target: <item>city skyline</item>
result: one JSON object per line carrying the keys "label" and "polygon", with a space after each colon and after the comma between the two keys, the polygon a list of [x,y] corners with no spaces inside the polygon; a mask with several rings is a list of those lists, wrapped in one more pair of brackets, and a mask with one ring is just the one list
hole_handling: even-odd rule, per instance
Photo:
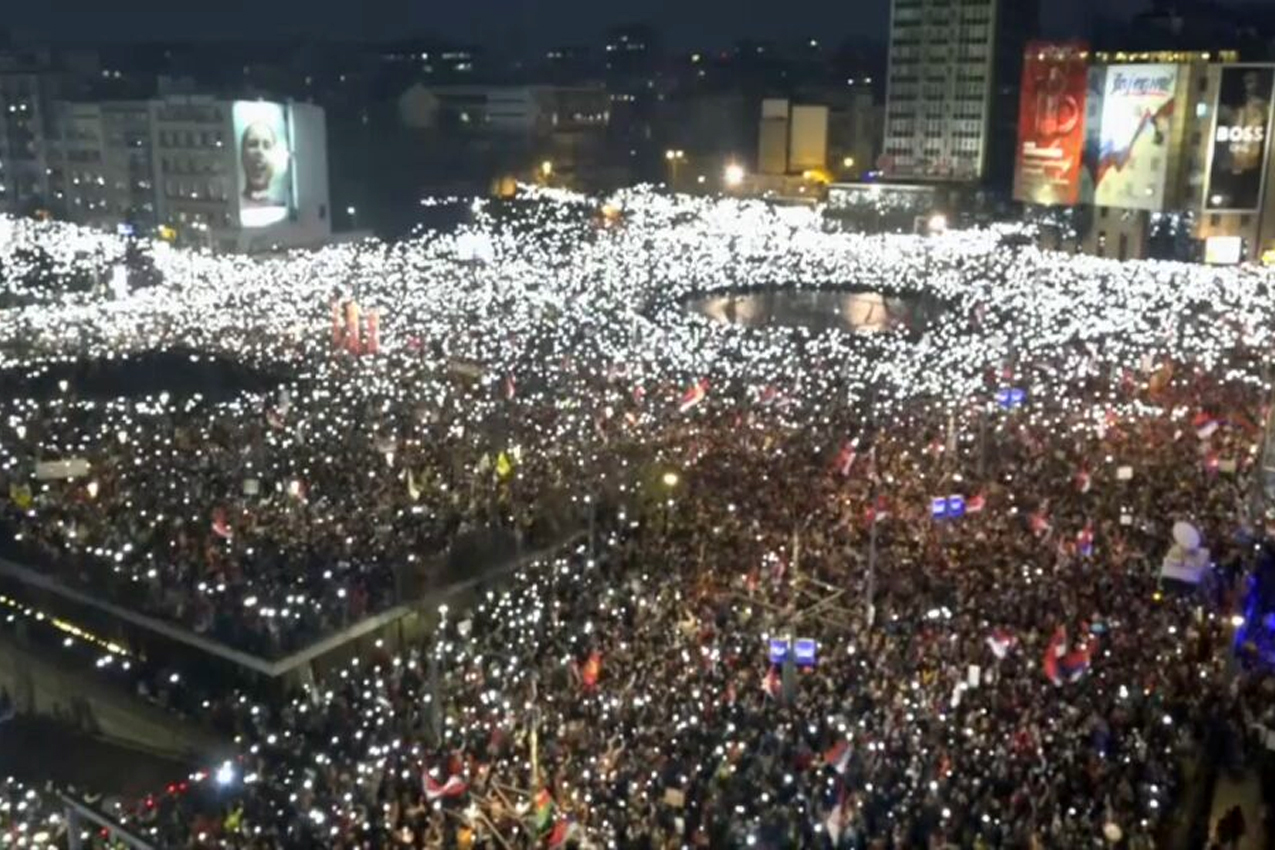
{"label": "city skyline", "polygon": [[[120,9],[78,0],[62,0],[53,3],[24,5],[11,9],[6,22],[15,37],[34,41],[73,42],[126,42],[176,39],[253,41],[295,38],[381,40],[414,36],[432,36],[510,50],[537,50],[556,45],[600,43],[608,28],[633,22],[650,23],[672,49],[723,47],[745,36],[782,42],[813,38],[833,47],[848,38],[885,42],[891,0],[867,0],[837,5],[823,0],[796,0],[782,5],[703,0],[691,5],[670,0],[622,0],[604,5],[579,0],[487,0],[442,6],[408,0],[367,0],[355,7],[334,1],[278,0],[270,5],[234,0],[207,7],[162,7],[153,3]],[[1073,4],[1046,4],[1041,8],[1046,35],[1067,36],[1083,34],[1092,1]],[[1148,0],[1109,0],[1100,7],[1106,15],[1133,15],[1149,6]]]}

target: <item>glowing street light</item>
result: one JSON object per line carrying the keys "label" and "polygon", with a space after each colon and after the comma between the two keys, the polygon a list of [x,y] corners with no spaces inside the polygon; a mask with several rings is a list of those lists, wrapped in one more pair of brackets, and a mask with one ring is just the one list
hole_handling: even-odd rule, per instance
{"label": "glowing street light", "polygon": [[676,487],[680,480],[680,478],[677,472],[671,470],[663,473],[662,478],[662,483],[669,489]]}
{"label": "glowing street light", "polygon": [[855,163],[854,157],[850,156],[845,156],[842,161],[842,165],[843,169],[850,169],[854,167]]}
{"label": "glowing street light", "polygon": [[745,171],[742,165],[735,163],[729,163],[724,170],[724,180],[727,186],[734,188],[742,185],[745,177]]}
{"label": "glowing street light", "polygon": [[554,167],[552,161],[548,160],[544,160],[540,166],[541,173],[544,178],[548,178],[552,175]]}
{"label": "glowing street light", "polygon": [[940,234],[946,231],[948,224],[946,216],[941,213],[936,213],[929,218],[927,224],[928,232],[932,234]]}

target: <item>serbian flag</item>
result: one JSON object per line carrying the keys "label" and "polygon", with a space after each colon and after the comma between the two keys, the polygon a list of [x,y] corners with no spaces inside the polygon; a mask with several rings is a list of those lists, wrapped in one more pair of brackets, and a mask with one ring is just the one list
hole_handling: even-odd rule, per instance
{"label": "serbian flag", "polygon": [[1088,493],[1092,485],[1092,478],[1090,472],[1083,467],[1077,471],[1075,478],[1075,484],[1078,491],[1083,494]]}
{"label": "serbian flag", "polygon": [[969,498],[966,502],[966,513],[980,513],[986,508],[986,499],[984,495],[980,493]]}
{"label": "serbian flag", "polygon": [[992,631],[992,633],[987,637],[986,642],[996,658],[1003,660],[1017,643],[1017,638],[1010,632],[1007,629],[999,628]]}
{"label": "serbian flag", "polygon": [[433,801],[440,799],[453,799],[463,795],[467,790],[467,784],[460,776],[454,775],[449,776],[445,782],[440,783],[432,775],[426,775],[424,782],[425,793],[428,800]]}
{"label": "serbian flag", "polygon": [[505,400],[512,400],[516,394],[516,385],[515,378],[511,375],[506,377],[503,386],[503,392]]}
{"label": "serbian flag", "polygon": [[1196,429],[1197,437],[1202,441],[1207,440],[1219,429],[1219,423],[1215,418],[1206,412],[1201,411],[1193,418],[1193,425]]}
{"label": "serbian flag", "polygon": [[686,413],[698,405],[706,398],[708,390],[708,383],[706,379],[701,379],[689,387],[682,395],[679,404],[679,412]]}
{"label": "serbian flag", "polygon": [[776,665],[771,665],[764,678],[762,684],[762,688],[766,695],[772,698],[778,698],[782,689],[782,684],[780,676]]}
{"label": "serbian flag", "polygon": [[767,385],[760,391],[758,402],[759,406],[770,406],[779,399],[779,392],[777,388],[772,385]]}
{"label": "serbian flag", "polygon": [[211,528],[215,534],[223,539],[229,540],[233,538],[233,530],[229,525],[224,508],[218,507],[213,510],[212,515]]}
{"label": "serbian flag", "polygon": [[1065,628],[1060,627],[1055,633],[1046,650],[1042,665],[1046,677],[1055,685],[1076,681],[1083,676],[1090,666],[1092,649],[1088,640],[1078,649],[1069,651]]}
{"label": "serbian flag", "polygon": [[1087,557],[1093,553],[1094,534],[1092,522],[1087,521],[1084,527],[1078,532],[1076,540],[1077,549],[1080,554]]}
{"label": "serbian flag", "polygon": [[834,470],[844,477],[848,477],[852,466],[857,456],[853,443],[846,441],[834,459],[833,466]]}
{"label": "serbian flag", "polygon": [[1050,531],[1052,527],[1043,509],[1029,515],[1028,519],[1029,527],[1033,534],[1038,536],[1042,536]]}
{"label": "serbian flag", "polygon": [[579,829],[573,818],[561,818],[556,822],[547,839],[547,847],[552,848],[558,848],[565,847],[578,833]]}
{"label": "serbian flag", "polygon": [[839,774],[844,774],[851,755],[851,748],[849,742],[843,738],[823,753],[823,760],[825,765],[832,768]]}
{"label": "serbian flag", "polygon": [[890,513],[887,502],[884,496],[878,496],[874,505],[870,505],[865,512],[865,519],[868,524],[881,521],[890,517]]}
{"label": "serbian flag", "polygon": [[597,683],[600,675],[602,655],[596,649],[590,654],[583,667],[581,673],[582,683],[586,691],[592,691],[596,689]]}

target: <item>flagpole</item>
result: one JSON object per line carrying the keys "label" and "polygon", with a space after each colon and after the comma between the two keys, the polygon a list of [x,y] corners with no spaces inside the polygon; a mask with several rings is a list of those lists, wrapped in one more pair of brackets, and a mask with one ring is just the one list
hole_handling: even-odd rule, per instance
{"label": "flagpole", "polygon": [[530,730],[530,750],[532,799],[535,800],[540,788],[540,776],[538,752],[538,690],[536,677],[531,678],[531,707],[529,712]]}
{"label": "flagpole", "polygon": [[873,626],[874,616],[875,574],[877,555],[877,529],[878,515],[877,492],[876,447],[875,441],[871,450],[871,483],[870,494],[872,522],[871,520],[867,573],[865,587],[866,617],[869,628]]}

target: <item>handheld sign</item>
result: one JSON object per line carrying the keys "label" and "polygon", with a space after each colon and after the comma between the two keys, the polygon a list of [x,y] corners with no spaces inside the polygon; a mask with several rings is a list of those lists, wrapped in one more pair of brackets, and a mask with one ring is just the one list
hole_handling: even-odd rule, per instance
{"label": "handheld sign", "polygon": [[768,642],[768,651],[770,663],[777,665],[781,665],[787,660],[789,649],[789,642],[787,638],[770,638]]}
{"label": "handheld sign", "polygon": [[952,495],[947,498],[947,514],[948,518],[955,519],[962,517],[965,513],[966,509],[966,503],[964,497],[960,495]]}
{"label": "handheld sign", "polygon": [[1007,410],[1011,410],[1021,406],[1024,404],[1026,396],[1025,390],[1015,387],[999,389],[995,397],[999,406]]}
{"label": "handheld sign", "polygon": [[811,667],[815,666],[817,654],[817,644],[815,640],[811,639],[802,639],[798,638],[795,643],[795,656],[796,664],[800,667]]}
{"label": "handheld sign", "polygon": [[948,500],[944,497],[938,497],[931,500],[931,515],[933,519],[938,520],[946,519],[948,515]]}

